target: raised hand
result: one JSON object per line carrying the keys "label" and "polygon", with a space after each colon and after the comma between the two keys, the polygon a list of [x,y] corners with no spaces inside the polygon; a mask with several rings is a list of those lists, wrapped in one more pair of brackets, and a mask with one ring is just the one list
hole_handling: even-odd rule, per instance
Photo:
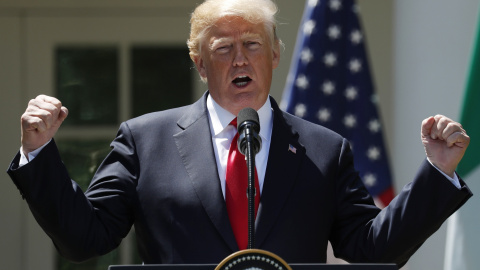
{"label": "raised hand", "polygon": [[421,137],[426,153],[427,157],[432,164],[449,176],[453,177],[456,168],[463,156],[470,141],[469,137],[466,133],[461,124],[450,119],[442,115],[437,115],[423,120],[421,130]]}
{"label": "raised hand", "polygon": [[28,157],[28,153],[40,147],[50,140],[56,133],[58,129],[68,114],[68,109],[62,106],[61,102],[56,98],[44,95],[40,95],[30,101],[27,108],[21,119],[21,141],[24,154]]}

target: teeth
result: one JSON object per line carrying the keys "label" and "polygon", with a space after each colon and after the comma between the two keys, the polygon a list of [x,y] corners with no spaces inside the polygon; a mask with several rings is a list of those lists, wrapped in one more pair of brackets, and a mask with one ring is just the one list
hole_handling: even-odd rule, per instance
{"label": "teeth", "polygon": [[249,81],[251,81],[251,79],[249,79],[249,77],[245,75],[243,75],[236,77],[233,81],[233,83],[240,87],[243,86],[247,85]]}

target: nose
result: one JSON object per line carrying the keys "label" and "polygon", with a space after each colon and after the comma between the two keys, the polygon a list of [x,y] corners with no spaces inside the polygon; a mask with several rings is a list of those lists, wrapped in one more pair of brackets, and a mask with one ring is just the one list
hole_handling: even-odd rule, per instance
{"label": "nose", "polygon": [[237,66],[238,67],[248,65],[248,59],[243,47],[244,46],[236,46],[235,53],[233,61],[233,66]]}

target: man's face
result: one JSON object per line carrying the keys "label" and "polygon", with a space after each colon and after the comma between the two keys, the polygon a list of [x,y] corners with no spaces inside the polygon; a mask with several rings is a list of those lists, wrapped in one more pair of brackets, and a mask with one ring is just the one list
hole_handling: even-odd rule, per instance
{"label": "man's face", "polygon": [[238,17],[226,17],[219,20],[211,29],[201,43],[201,53],[194,61],[201,76],[207,79],[210,95],[222,107],[235,115],[243,108],[250,107],[256,110],[260,109],[268,97],[272,78],[273,69],[277,67],[279,62],[279,49],[277,45],[273,47],[263,24],[253,24]]}

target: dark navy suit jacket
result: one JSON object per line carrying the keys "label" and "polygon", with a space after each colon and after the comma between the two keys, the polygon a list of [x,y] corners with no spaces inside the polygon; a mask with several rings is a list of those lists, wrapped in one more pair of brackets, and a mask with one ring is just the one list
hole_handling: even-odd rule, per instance
{"label": "dark navy suit jacket", "polygon": [[[189,106],[145,115],[122,123],[116,138],[112,143],[112,151],[102,163],[85,194],[70,178],[60,158],[54,142],[49,143],[33,161],[18,169],[19,154],[15,157],[8,172],[28,203],[34,216],[63,256],[75,261],[80,261],[106,253],[116,248],[134,224],[140,254],[145,263],[217,263],[238,249],[229,221],[221,189],[212,143],[206,101],[207,92],[200,100]],[[402,265],[441,224],[470,197],[471,193],[462,181],[460,191],[426,161],[422,164],[416,177],[383,211],[377,209],[354,168],[352,153],[346,140],[334,132],[281,111],[272,98],[274,120],[271,144],[263,190],[256,222],[256,247],[273,252],[289,263],[326,262],[327,240],[331,241],[336,255],[352,262],[392,262]],[[290,145],[296,148],[296,154],[288,150]]]}

